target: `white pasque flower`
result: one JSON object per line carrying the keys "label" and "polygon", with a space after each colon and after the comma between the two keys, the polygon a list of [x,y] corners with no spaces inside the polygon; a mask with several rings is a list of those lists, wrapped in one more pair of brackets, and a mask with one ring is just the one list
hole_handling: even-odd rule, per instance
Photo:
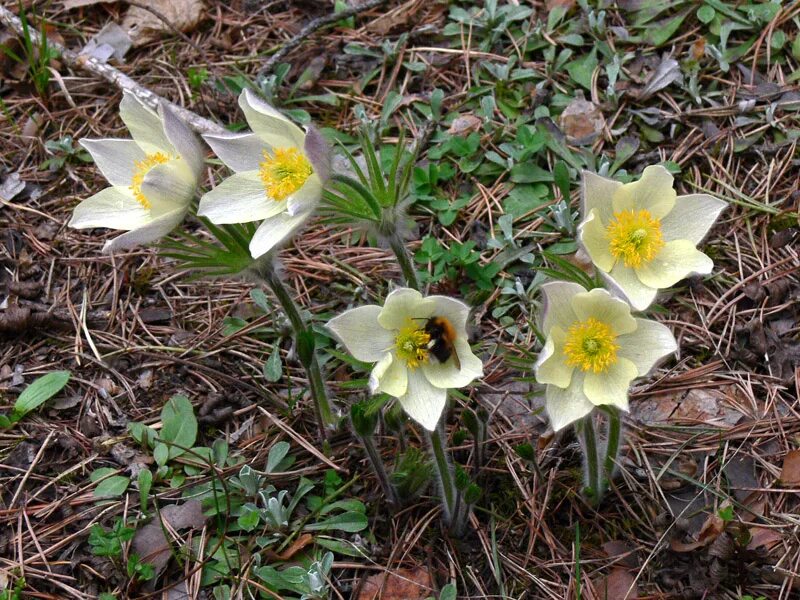
{"label": "white pasque flower", "polygon": [[636,310],[643,310],[651,304],[659,289],[670,287],[691,273],[709,274],[714,266],[712,260],[696,248],[728,204],[706,193],[677,196],[673,186],[673,176],[661,165],[645,167],[640,180],[625,184],[584,171],[582,185],[582,206],[583,220],[579,227],[579,239],[594,264],[610,284],[622,293]]}
{"label": "white pasque flower", "polygon": [[[369,305],[348,310],[327,323],[327,327],[357,360],[376,363],[370,376],[369,384],[372,393],[383,392],[397,398],[408,415],[428,430],[434,430],[445,407],[448,388],[464,387],[483,374],[482,362],[472,352],[467,340],[466,325],[470,307],[457,300],[443,296],[423,297],[418,291],[408,288],[399,288],[389,293],[383,306]],[[436,326],[453,347],[450,356],[442,352],[441,335],[437,335]]]}
{"label": "white pasque flower", "polygon": [[215,224],[243,223],[263,220],[250,242],[250,254],[255,258],[265,254],[293,233],[315,210],[320,200],[324,183],[330,175],[330,150],[321,133],[312,126],[305,133],[296,125],[246,88],[241,94],[238,101],[252,132],[232,134],[207,134],[203,136],[216,154],[234,173],[201,198],[197,215],[206,217]]}
{"label": "white pasque flower", "polygon": [[169,106],[161,105],[157,113],[148,108],[133,94],[125,92],[119,108],[121,118],[129,130],[133,139],[81,139],[80,144],[89,151],[97,166],[112,186],[78,203],[68,226],[80,229],[100,227],[124,230],[128,232],[107,242],[102,250],[106,253],[152,242],[166,235],[183,220],[194,194],[203,164],[204,152],[199,141],[183,120],[179,118]]}
{"label": "white pasque flower", "polygon": [[628,390],[632,380],[646,375],[660,359],[674,352],[677,348],[676,339],[667,327],[654,321],[632,317],[630,306],[625,302],[610,295],[606,290],[598,288],[588,291],[578,284],[560,281],[543,284],[542,289],[544,299],[540,327],[547,339],[535,367],[537,381],[546,385],[546,407],[553,429],[557,431],[588,414],[598,405],[612,405],[623,410],[628,411]]}

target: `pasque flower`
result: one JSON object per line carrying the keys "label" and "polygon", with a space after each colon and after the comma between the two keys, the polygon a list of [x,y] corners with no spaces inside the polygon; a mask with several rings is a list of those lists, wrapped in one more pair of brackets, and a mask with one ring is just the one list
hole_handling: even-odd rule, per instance
{"label": "pasque flower", "polygon": [[554,430],[558,430],[590,413],[597,405],[610,405],[628,411],[628,390],[632,380],[646,375],[660,359],[674,352],[677,346],[674,336],[667,327],[654,321],[632,317],[630,307],[626,302],[613,297],[604,289],[586,290],[578,284],[567,282],[552,282],[542,286],[544,301],[541,319],[541,329],[547,339],[535,367],[537,380],[546,385],[546,409]]}
{"label": "pasque flower", "polygon": [[670,287],[691,273],[709,274],[713,266],[711,259],[696,248],[726,206],[725,202],[706,194],[677,195],[673,188],[673,176],[662,166],[647,166],[638,181],[625,184],[587,172],[583,172],[582,193],[583,220],[579,227],[579,239],[594,264],[613,288],[617,288],[637,310],[643,310],[651,304],[659,289]]}
{"label": "pasque flower", "polygon": [[327,144],[318,130],[310,126],[305,133],[296,125],[246,88],[239,97],[239,104],[253,132],[233,134],[209,134],[202,136],[217,155],[234,173],[201,198],[198,213],[216,224],[244,223],[262,220],[250,243],[250,254],[255,258],[265,254],[293,233],[315,210],[321,197],[323,185],[330,173],[330,152]]}
{"label": "pasque flower", "polygon": [[[447,389],[463,387],[483,374],[482,363],[472,352],[467,340],[466,327],[469,307],[457,300],[443,296],[424,297],[415,289],[401,288],[393,291],[387,296],[384,306],[370,305],[355,308],[347,311],[327,323],[328,328],[355,358],[361,361],[375,363],[369,382],[372,393],[383,392],[397,398],[405,411],[416,421],[431,432],[435,429],[446,403]],[[444,346],[452,347],[452,352],[443,352]]]}
{"label": "pasque flower", "polygon": [[198,140],[185,123],[166,105],[160,106],[158,113],[149,109],[133,94],[125,92],[120,105],[120,116],[134,139],[82,139],[80,144],[89,151],[98,167],[112,186],[80,202],[74,211],[68,226],[79,229],[101,227],[128,231],[105,244],[103,251],[110,252],[152,242],[164,236],[183,220],[192,200],[203,163],[204,152]]}

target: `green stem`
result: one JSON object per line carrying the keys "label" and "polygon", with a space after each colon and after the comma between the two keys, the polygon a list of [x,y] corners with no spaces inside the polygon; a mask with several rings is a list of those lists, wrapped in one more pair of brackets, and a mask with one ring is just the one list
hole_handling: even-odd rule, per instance
{"label": "green stem", "polygon": [[425,431],[427,438],[434,460],[434,467],[438,476],[442,490],[443,507],[445,511],[445,520],[449,524],[454,515],[456,489],[454,483],[452,471],[438,426],[435,430],[431,432]]}
{"label": "green stem", "polygon": [[321,370],[313,347],[306,353],[301,346],[305,343],[309,343],[307,338],[311,335],[311,330],[306,324],[291,294],[277,273],[271,259],[267,258],[254,264],[250,271],[268,286],[277,298],[288,318],[294,331],[299,358],[306,371],[313,400],[316,418],[322,437],[327,437],[328,428],[335,426],[336,420],[328,398],[327,392]]}
{"label": "green stem", "polygon": [[587,463],[587,472],[588,480],[587,491],[592,504],[598,504],[602,495],[599,474],[599,467],[597,445],[593,420],[593,413],[591,413],[583,419],[582,428],[584,447]]}
{"label": "green stem", "polygon": [[603,407],[604,412],[608,415],[609,422],[608,427],[608,439],[604,464],[603,492],[611,482],[616,464],[616,461],[619,450],[621,439],[621,421],[619,412],[617,408],[612,406]]}
{"label": "green stem", "polygon": [[358,437],[361,441],[381,487],[390,505],[396,508],[400,504],[395,487],[391,483],[385,468],[383,460],[378,450],[372,437]]}
{"label": "green stem", "polygon": [[403,241],[395,230],[387,237],[391,248],[395,254],[408,287],[419,290],[420,286],[416,270],[410,255]]}

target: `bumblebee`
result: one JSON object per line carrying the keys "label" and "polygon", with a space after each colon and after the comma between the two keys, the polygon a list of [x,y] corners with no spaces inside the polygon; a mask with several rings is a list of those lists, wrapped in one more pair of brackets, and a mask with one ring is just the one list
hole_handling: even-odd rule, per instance
{"label": "bumblebee", "polygon": [[445,363],[452,357],[456,367],[460,372],[461,368],[461,363],[455,348],[456,332],[452,324],[447,318],[439,316],[434,316],[427,319],[424,330],[429,335],[430,339],[428,345],[428,349],[440,363]]}

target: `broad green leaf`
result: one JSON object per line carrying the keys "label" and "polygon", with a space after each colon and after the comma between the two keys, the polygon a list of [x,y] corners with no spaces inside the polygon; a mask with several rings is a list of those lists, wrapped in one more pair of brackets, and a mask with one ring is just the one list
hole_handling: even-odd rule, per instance
{"label": "broad green leaf", "polygon": [[127,489],[130,483],[130,478],[123,476],[115,475],[101,481],[94,490],[93,495],[96,498],[120,497]]}
{"label": "broad green leaf", "polygon": [[282,363],[278,344],[275,344],[273,350],[268,359],[264,364],[263,369],[264,378],[269,382],[275,382],[279,381],[282,375]]}
{"label": "broad green leaf", "polygon": [[150,469],[142,469],[139,473],[137,478],[139,490],[140,504],[140,508],[142,512],[146,512],[148,503],[149,495],[152,485],[153,478]]}
{"label": "broad green leaf", "polygon": [[319,522],[308,524],[303,529],[307,531],[319,531],[338,530],[351,533],[360,532],[368,526],[367,516],[361,512],[350,511],[339,514]]}
{"label": "broad green leaf", "polygon": [[21,417],[34,410],[56,394],[66,385],[70,378],[70,372],[66,371],[55,371],[42,376],[33,381],[20,395],[16,401],[13,410],[16,416]]}
{"label": "broad green leaf", "polygon": [[684,11],[670,18],[646,27],[643,35],[643,39],[645,43],[658,47],[665,44],[677,32],[688,13]]}
{"label": "broad green leaf", "polygon": [[595,69],[598,65],[597,53],[594,47],[590,53],[582,57],[572,61],[565,66],[571,78],[586,89],[591,89],[592,76]]}
{"label": "broad green leaf", "polygon": [[161,412],[162,428],[160,434],[160,439],[165,442],[169,442],[175,445],[167,444],[169,448],[169,460],[186,452],[183,448],[191,448],[196,440],[198,426],[191,403],[184,395],[176,395],[168,400]]}
{"label": "broad green leaf", "polygon": [[266,473],[273,473],[286,456],[290,448],[290,443],[283,441],[278,441],[270,450],[268,456],[266,468]]}
{"label": "broad green leaf", "polygon": [[715,18],[716,12],[710,5],[705,4],[699,8],[696,13],[698,18],[702,23],[707,24],[711,22]]}

